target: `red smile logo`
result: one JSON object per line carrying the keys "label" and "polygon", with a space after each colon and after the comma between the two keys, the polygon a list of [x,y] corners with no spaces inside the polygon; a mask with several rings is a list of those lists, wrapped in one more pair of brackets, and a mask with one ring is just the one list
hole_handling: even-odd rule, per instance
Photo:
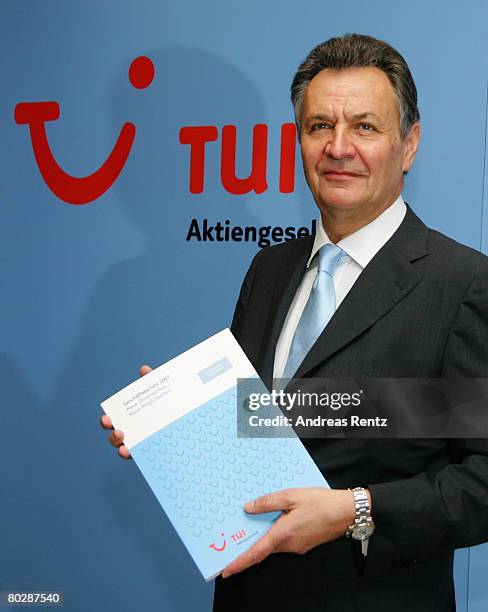
{"label": "red smile logo", "polygon": [[[225,537],[222,546],[217,546],[217,544],[213,543],[209,545],[209,547],[218,552],[221,552],[225,550],[226,546],[227,543]],[[225,533],[221,533],[221,536],[224,537]]]}
{"label": "red smile logo", "polygon": [[[66,203],[78,205],[86,204],[97,199],[111,187],[124,167],[132,147],[137,129],[133,123],[127,122],[123,125],[118,138],[111,152],[103,164],[93,173],[84,177],[76,177],[64,172],[55,159],[50,148],[45,127],[45,122],[58,120],[60,116],[60,108],[58,103],[54,101],[47,102],[24,102],[16,105],[14,117],[17,124],[28,124],[30,129],[30,136],[35,157],[41,174],[48,187],[55,195]],[[129,71],[129,79],[132,85],[138,89],[146,88],[152,83],[155,71],[153,63],[148,57],[140,56],[132,62]]]}

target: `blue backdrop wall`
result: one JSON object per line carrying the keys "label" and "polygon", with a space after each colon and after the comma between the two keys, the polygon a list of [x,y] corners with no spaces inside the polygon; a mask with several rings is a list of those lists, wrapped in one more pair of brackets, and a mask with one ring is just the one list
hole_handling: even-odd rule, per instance
{"label": "blue backdrop wall", "polygon": [[[0,511],[0,589],[57,589],[65,592],[65,610],[98,612],[109,609],[183,612],[210,609],[213,586],[204,583],[133,463],[119,461],[98,426],[99,402],[136,377],[140,363],[159,364],[229,324],[242,277],[258,244],[249,242],[186,240],[192,220],[256,226],[310,226],[316,211],[303,179],[298,158],[295,184],[280,187],[280,130],[293,119],[288,86],[296,67],[314,45],[331,36],[356,31],[387,39],[405,55],[417,82],[424,140],[414,169],[408,177],[405,197],[426,223],[474,248],[488,250],[488,215],[485,176],[488,40],[488,5],[483,2],[351,1],[342,4],[325,0],[265,2],[127,1],[3,1],[1,6],[0,103],[1,308]],[[111,187],[88,204],[73,206],[54,194],[42,176],[33,153],[29,125],[13,112],[19,102],[57,102],[61,116],[56,120],[52,105],[36,112],[52,114],[44,129],[55,161],[68,174],[81,177],[94,173],[108,156],[126,121],[135,124],[135,137],[123,169]],[[260,193],[230,193],[220,180],[223,125],[237,126],[236,176],[247,177],[251,168],[253,126],[267,125],[267,188]],[[488,608],[486,573],[488,550],[485,546],[457,553],[456,578],[459,610],[481,612]],[[202,192],[190,191],[190,145],[181,143],[181,127],[214,126],[206,150]],[[128,76],[129,65],[139,56],[149,56],[155,68],[154,80],[144,88],[134,87]],[[44,170],[54,189],[61,184],[50,161]],[[34,131],[33,107],[23,107],[37,140],[42,123]]]}

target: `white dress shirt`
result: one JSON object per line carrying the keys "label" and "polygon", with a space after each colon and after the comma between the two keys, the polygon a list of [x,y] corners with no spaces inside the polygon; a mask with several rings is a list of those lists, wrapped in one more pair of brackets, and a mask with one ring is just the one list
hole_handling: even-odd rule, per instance
{"label": "white dress shirt", "polygon": [[[333,277],[337,309],[363,270],[374,256],[396,231],[403,220],[406,213],[406,206],[401,194],[397,200],[372,222],[341,240],[337,244],[346,254],[339,263],[334,273]],[[319,218],[317,225],[317,231],[305,274],[291,304],[277,343],[274,364],[274,379],[281,379],[285,367],[294,333],[309,297],[317,271],[318,260],[315,256],[321,247],[331,242]]]}

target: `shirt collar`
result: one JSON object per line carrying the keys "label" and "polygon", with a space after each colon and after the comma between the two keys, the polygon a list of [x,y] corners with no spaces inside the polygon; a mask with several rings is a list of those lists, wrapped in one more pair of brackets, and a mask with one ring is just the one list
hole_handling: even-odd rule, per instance
{"label": "shirt collar", "polygon": [[[370,261],[395,232],[401,224],[406,213],[406,206],[401,195],[389,207],[370,223],[339,241],[337,245],[363,269]],[[317,225],[317,231],[310,257],[307,263],[307,268],[309,268],[314,257],[322,246],[331,242],[322,224],[320,216]]]}

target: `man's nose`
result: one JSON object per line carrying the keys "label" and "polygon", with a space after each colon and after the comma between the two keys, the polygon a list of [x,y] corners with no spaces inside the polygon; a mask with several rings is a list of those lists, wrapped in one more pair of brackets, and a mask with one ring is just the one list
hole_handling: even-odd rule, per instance
{"label": "man's nose", "polygon": [[349,157],[354,157],[355,151],[351,138],[351,136],[347,128],[340,126],[335,126],[331,131],[330,138],[327,143],[325,149],[325,153],[331,157],[338,160]]}

